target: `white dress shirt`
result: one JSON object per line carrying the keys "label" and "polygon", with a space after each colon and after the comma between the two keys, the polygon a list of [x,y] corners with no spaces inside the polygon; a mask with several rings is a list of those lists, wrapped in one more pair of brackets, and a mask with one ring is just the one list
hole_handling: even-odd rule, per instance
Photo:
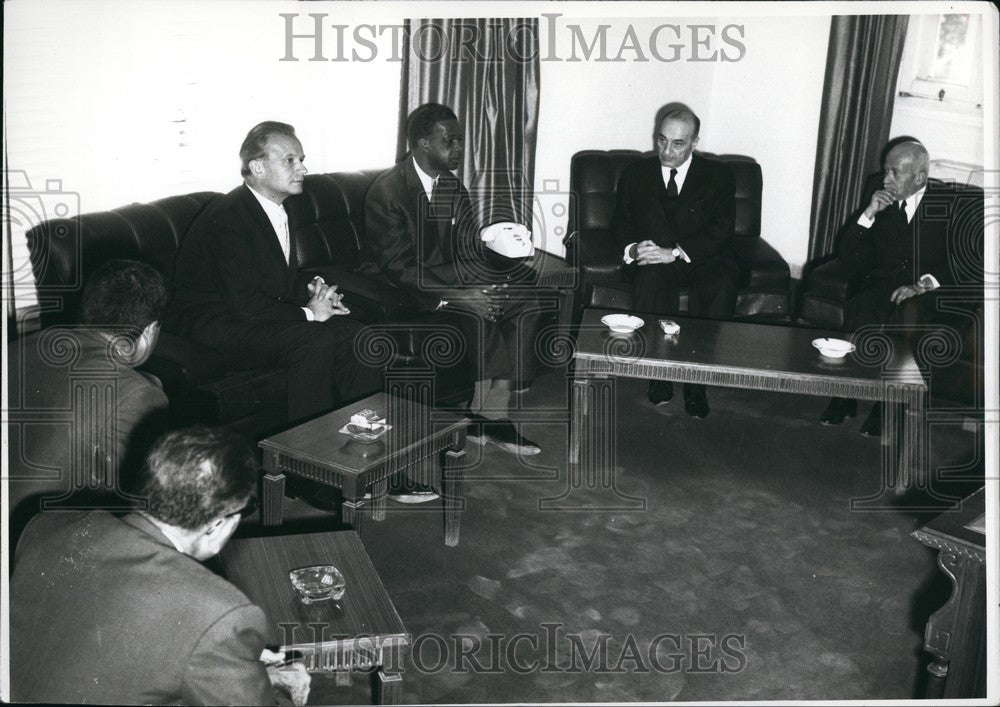
{"label": "white dress shirt", "polygon": [[[273,228],[284,256],[287,265],[290,261],[290,238],[287,214],[282,203],[278,204],[264,196],[251,187],[247,185],[252,194],[258,200]],[[314,321],[315,317],[313,311],[306,307],[301,307],[308,321]]]}
{"label": "white dress shirt", "polygon": [[[661,174],[665,188],[669,188],[670,174],[671,169],[676,169],[674,179],[677,189],[678,196],[680,194],[687,174],[691,165],[693,153],[684,162],[676,168],[670,168],[661,164]],[[690,264],[691,259],[678,244],[674,244],[674,256]],[[626,265],[632,263],[635,259],[630,256],[629,252],[636,243],[631,243],[624,249],[623,260]]]}
{"label": "white dress shirt", "polygon": [[[911,223],[917,211],[917,209],[926,191],[926,185],[916,192],[905,198],[905,211],[907,223]],[[918,279],[918,283],[929,289],[935,289],[941,285],[931,273],[925,273]],[[868,230],[874,224],[874,219],[868,219],[863,211],[857,220],[858,225]],[[899,202],[898,200],[886,208],[899,208]]]}

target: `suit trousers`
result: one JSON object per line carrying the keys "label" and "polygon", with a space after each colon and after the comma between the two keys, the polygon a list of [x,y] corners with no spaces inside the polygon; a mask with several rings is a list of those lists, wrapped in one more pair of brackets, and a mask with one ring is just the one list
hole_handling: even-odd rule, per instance
{"label": "suit trousers", "polygon": [[680,289],[687,286],[689,298],[687,315],[715,319],[728,319],[732,317],[736,305],[739,268],[735,260],[723,255],[689,263],[678,260],[670,264],[636,265],[633,283],[633,307],[636,311],[663,314],[679,314]]}
{"label": "suit trousers", "polygon": [[456,309],[469,358],[476,380],[499,379],[528,383],[535,378],[535,345],[540,323],[545,311],[542,302],[537,298],[526,293],[513,293],[505,306],[503,313],[495,323],[469,312]]}
{"label": "suit trousers", "polygon": [[238,370],[279,364],[287,367],[287,388],[289,419],[295,421],[327,411],[342,403],[376,392],[383,387],[383,373],[381,368],[367,364],[354,353],[354,341],[364,327],[362,323],[344,316],[334,316],[323,322],[259,320],[250,322],[241,321],[239,326],[231,326],[233,322],[228,320],[225,330],[232,335],[222,343],[217,335],[201,341],[223,354],[231,366]]}

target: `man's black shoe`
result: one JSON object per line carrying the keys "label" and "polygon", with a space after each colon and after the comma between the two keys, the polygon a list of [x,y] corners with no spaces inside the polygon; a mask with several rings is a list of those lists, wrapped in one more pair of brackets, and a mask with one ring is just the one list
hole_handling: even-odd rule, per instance
{"label": "man's black shoe", "polygon": [[690,416],[700,419],[704,419],[710,413],[705,386],[697,384],[686,384],[684,388],[685,412]]}
{"label": "man's black shoe", "polygon": [[478,445],[493,444],[511,453],[526,456],[539,454],[542,450],[536,443],[520,435],[511,421],[506,419],[494,420],[475,414],[465,414],[472,422],[468,428],[467,437],[468,441]]}
{"label": "man's black shoe", "polygon": [[845,417],[854,418],[857,410],[857,401],[854,399],[850,399],[834,397],[830,401],[820,418],[821,423],[825,425],[839,425],[844,421]]}
{"label": "man's black shoe", "polygon": [[656,405],[662,404],[671,400],[673,395],[673,387],[672,382],[655,380],[649,382],[648,395],[648,399],[651,404]]}
{"label": "man's black shoe", "polygon": [[882,409],[882,403],[877,401],[862,425],[860,429],[860,433],[866,436],[873,437],[881,437]]}

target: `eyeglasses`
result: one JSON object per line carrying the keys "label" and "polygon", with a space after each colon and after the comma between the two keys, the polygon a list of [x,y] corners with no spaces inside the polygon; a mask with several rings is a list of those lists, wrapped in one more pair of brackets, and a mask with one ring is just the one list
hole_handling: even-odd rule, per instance
{"label": "eyeglasses", "polygon": [[247,518],[257,512],[259,506],[257,497],[255,495],[250,497],[250,498],[244,507],[229,514],[231,516],[238,515],[242,518]]}

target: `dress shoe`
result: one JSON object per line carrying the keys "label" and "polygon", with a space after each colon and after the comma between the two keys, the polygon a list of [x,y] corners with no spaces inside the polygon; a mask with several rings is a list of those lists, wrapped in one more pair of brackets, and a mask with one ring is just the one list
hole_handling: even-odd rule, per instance
{"label": "dress shoe", "polygon": [[700,419],[706,418],[709,413],[709,408],[705,386],[704,385],[686,384],[684,388],[685,412],[690,416]]}
{"label": "dress shoe", "polygon": [[473,421],[467,432],[467,439],[471,442],[479,445],[492,444],[513,454],[528,456],[539,454],[542,450],[536,443],[520,435],[512,422],[507,419],[493,420],[474,413],[465,415]]}
{"label": "dress shoe", "polygon": [[844,421],[845,417],[854,418],[856,414],[857,406],[857,400],[834,397],[830,401],[821,415],[820,420],[823,425],[839,425]]}
{"label": "dress shoe", "polygon": [[673,384],[669,381],[663,381],[655,380],[649,382],[648,395],[648,399],[651,404],[656,405],[662,404],[671,400],[673,395]]}
{"label": "dress shoe", "polygon": [[862,425],[860,429],[860,433],[866,436],[873,437],[881,437],[882,409],[882,403],[877,401]]}

